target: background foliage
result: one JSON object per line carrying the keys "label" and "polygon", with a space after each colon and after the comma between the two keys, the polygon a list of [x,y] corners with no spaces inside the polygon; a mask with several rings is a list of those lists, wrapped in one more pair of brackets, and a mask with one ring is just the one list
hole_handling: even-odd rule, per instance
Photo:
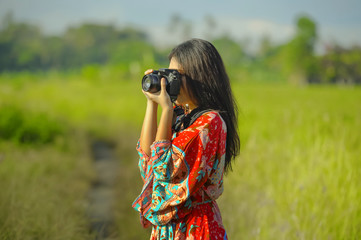
{"label": "background foliage", "polygon": [[[167,55],[169,49],[153,45],[149,40],[146,33],[139,29],[130,26],[119,29],[112,25],[105,25],[93,23],[85,23],[81,25],[69,27],[61,36],[48,36],[43,34],[39,27],[23,22],[14,21],[11,12],[3,19],[0,31],[0,71],[39,70],[73,70],[89,65],[116,65],[126,72],[138,74],[147,66],[162,65],[167,64]],[[361,69],[360,63],[361,57],[361,46],[356,46],[346,49],[336,44],[328,46],[324,46],[327,50],[321,55],[315,55],[315,45],[317,41],[317,23],[308,16],[299,16],[295,22],[295,34],[289,41],[275,46],[265,35],[257,55],[249,53],[246,43],[238,42],[227,35],[215,36],[211,35],[212,27],[216,24],[212,17],[208,15],[207,22],[209,26],[207,30],[209,38],[220,51],[227,66],[237,76],[240,69],[250,73],[255,66],[259,71],[267,71],[271,70],[279,74],[281,79],[298,84],[311,83],[342,83],[357,84],[361,83],[360,77]],[[170,22],[170,34],[179,28],[183,29],[183,35],[187,37],[187,30],[189,23],[174,15]]]}

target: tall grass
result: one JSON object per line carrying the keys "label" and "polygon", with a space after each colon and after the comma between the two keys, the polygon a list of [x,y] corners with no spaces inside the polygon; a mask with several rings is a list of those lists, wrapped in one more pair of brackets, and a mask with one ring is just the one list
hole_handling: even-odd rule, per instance
{"label": "tall grass", "polygon": [[[316,86],[298,87],[279,84],[254,84],[245,82],[239,85],[235,80],[233,87],[240,109],[241,155],[237,158],[233,170],[225,178],[225,191],[219,200],[224,223],[230,239],[357,239],[361,234],[361,164],[360,160],[361,88],[330,86]],[[53,139],[36,146],[25,145],[10,138],[0,140],[0,239],[91,239],[86,229],[88,223],[85,214],[86,196],[93,174],[87,147],[89,138],[101,138],[110,139],[118,144],[117,153],[120,159],[118,198],[115,211],[118,239],[139,239],[148,238],[149,232],[141,228],[137,214],[131,207],[131,203],[142,187],[138,171],[135,145],[144,113],[145,99],[140,90],[140,80],[129,79],[117,80],[77,74],[48,73],[36,75],[28,74],[0,75],[0,110],[10,106],[25,114],[20,115],[25,119],[29,116],[44,116],[44,123],[61,124],[60,135],[45,124],[40,125],[56,135]]]}
{"label": "tall grass", "polygon": [[[56,73],[33,75],[18,73],[0,78],[0,147],[0,188],[2,192],[0,196],[0,239],[90,239],[94,237],[89,234],[89,222],[87,218],[87,195],[94,177],[89,150],[90,141],[95,138],[104,138],[118,143],[118,154],[121,164],[119,177],[117,209],[115,215],[118,220],[119,238],[132,236],[134,240],[148,234],[137,231],[130,231],[125,234],[123,230],[136,229],[132,226],[140,224],[136,212],[130,207],[137,190],[133,184],[140,180],[136,165],[137,159],[130,153],[125,155],[126,149],[129,153],[129,140],[138,132],[143,112],[139,107],[143,96],[139,92],[139,84],[130,80],[118,81],[107,80],[103,82],[98,79],[90,79],[77,75],[64,76]],[[21,136],[28,136],[35,128],[36,141],[23,141]],[[135,159],[128,159],[130,154]],[[129,220],[129,216],[133,216],[133,220]],[[57,126],[62,130],[58,133]]]}
{"label": "tall grass", "polygon": [[22,147],[3,141],[0,145],[0,187],[1,191],[0,198],[0,239],[4,240],[49,239],[88,239],[91,237],[88,232],[88,224],[87,220],[84,216],[87,205],[84,196],[87,192],[92,175],[92,170],[87,158],[84,153],[73,151],[66,152],[57,150],[52,147],[38,147],[34,148]]}
{"label": "tall grass", "polygon": [[361,136],[358,132],[361,128],[361,88],[340,88],[335,86],[298,88],[287,86],[237,86],[235,90],[243,113],[240,117],[240,129],[243,141],[242,153],[234,167],[234,171],[225,180],[225,192],[220,202],[223,213],[223,217],[231,239],[358,239],[361,235],[361,175],[360,148]]}

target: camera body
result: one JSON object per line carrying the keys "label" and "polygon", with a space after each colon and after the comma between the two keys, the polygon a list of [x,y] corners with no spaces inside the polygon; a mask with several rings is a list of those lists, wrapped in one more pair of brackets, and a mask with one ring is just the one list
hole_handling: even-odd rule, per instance
{"label": "camera body", "polygon": [[162,68],[158,70],[153,70],[153,72],[144,76],[142,80],[142,89],[146,92],[154,93],[160,91],[161,89],[161,79],[165,77],[166,83],[166,89],[173,103],[176,100],[180,90],[181,82],[181,75],[177,70],[173,69],[170,69]]}

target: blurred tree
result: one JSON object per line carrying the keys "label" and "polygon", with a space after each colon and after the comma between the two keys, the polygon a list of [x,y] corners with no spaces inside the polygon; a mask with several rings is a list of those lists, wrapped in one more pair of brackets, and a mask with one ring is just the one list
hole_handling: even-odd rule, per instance
{"label": "blurred tree", "polygon": [[85,63],[96,63],[100,64],[105,63],[109,59],[109,55],[111,52],[110,46],[115,44],[115,43],[119,38],[118,33],[114,26],[110,25],[88,24],[84,24],[78,27],[72,27],[67,30],[64,37],[66,49],[66,57],[69,61],[67,63],[68,66],[77,66],[82,65]]}
{"label": "blurred tree", "polygon": [[226,35],[222,35],[224,36],[214,39],[212,42],[219,52],[227,69],[228,74],[231,80],[237,79],[238,81],[240,78],[241,72],[245,70],[246,66],[246,60],[248,60],[248,56],[245,53],[240,43],[237,42],[230,37]]}
{"label": "blurred tree", "polygon": [[19,23],[15,22],[12,13],[7,13],[4,19],[2,28],[0,32],[0,71],[3,70],[34,69],[35,67],[40,65],[40,53],[42,46],[42,34],[39,27],[24,23]]}
{"label": "blurred tree", "polygon": [[217,49],[220,53],[226,65],[231,66],[238,66],[245,57],[244,51],[243,50],[240,44],[235,41],[230,37],[226,35],[225,35],[221,37],[213,40],[212,42]]}
{"label": "blurred tree", "polygon": [[[28,70],[56,68],[77,68],[87,64],[104,64],[119,57],[119,53],[114,49],[119,47],[120,42],[125,41],[127,45],[129,41],[141,42],[148,43],[147,36],[144,32],[129,26],[120,30],[111,25],[106,25],[87,23],[75,27],[71,27],[61,36],[44,36],[38,27],[27,23],[15,22],[12,12],[8,12],[1,23],[0,36],[0,71],[9,70],[14,71],[27,69]],[[133,55],[137,55],[138,48],[128,48],[121,51],[135,52]]]}
{"label": "blurred tree", "polygon": [[314,55],[314,46],[317,39],[317,30],[316,23],[312,19],[307,16],[300,16],[296,21],[296,31],[295,35],[292,40],[284,45],[279,47],[275,52],[275,57],[273,63],[277,65],[283,73],[289,80],[289,81],[294,83],[303,84],[309,81],[313,81],[312,79],[316,78],[319,70],[318,64]]}
{"label": "blurred tree", "polygon": [[[67,67],[83,65],[89,63],[103,64],[115,59],[114,55],[119,55],[117,48],[121,42],[136,41],[147,42],[147,35],[141,31],[131,27],[127,27],[121,30],[117,30],[113,25],[87,24],[84,24],[76,28],[73,27],[67,30],[64,37],[65,38],[66,54],[65,58],[69,60]],[[121,50],[128,52],[137,51],[137,49],[129,48],[125,48]]]}
{"label": "blurred tree", "polygon": [[41,62],[41,67],[44,69],[49,69],[53,68],[56,69],[60,69],[67,65],[68,60],[66,58],[67,54],[66,53],[66,47],[63,38],[59,36],[49,36],[43,38],[43,45],[40,52]]}
{"label": "blurred tree", "polygon": [[337,45],[328,48],[326,54],[320,57],[321,73],[322,73],[318,82],[334,83],[353,84],[361,84],[361,47],[357,46],[347,49],[341,47]]}

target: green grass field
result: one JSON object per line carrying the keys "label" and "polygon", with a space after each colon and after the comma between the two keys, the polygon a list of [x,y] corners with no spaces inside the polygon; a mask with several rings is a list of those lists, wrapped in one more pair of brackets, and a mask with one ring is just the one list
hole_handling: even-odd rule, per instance
{"label": "green grass field", "polygon": [[[116,229],[113,239],[148,239],[149,232],[140,227],[137,214],[131,207],[131,203],[141,189],[135,146],[145,110],[145,99],[140,90],[140,80],[128,79],[120,81],[90,78],[80,74],[63,74],[57,73],[35,74],[0,74],[0,239],[92,239],[88,227],[86,195],[94,175],[89,148],[92,139],[105,139],[116,143],[120,164],[117,196],[120,196],[115,207]],[[225,191],[219,200],[224,223],[230,239],[359,239],[361,235],[361,133],[361,88],[338,86],[307,86],[297,87],[279,83],[267,84],[244,83],[238,84],[234,82],[233,89],[240,108],[239,123],[242,144],[241,154],[236,160],[233,169],[225,178]]]}

